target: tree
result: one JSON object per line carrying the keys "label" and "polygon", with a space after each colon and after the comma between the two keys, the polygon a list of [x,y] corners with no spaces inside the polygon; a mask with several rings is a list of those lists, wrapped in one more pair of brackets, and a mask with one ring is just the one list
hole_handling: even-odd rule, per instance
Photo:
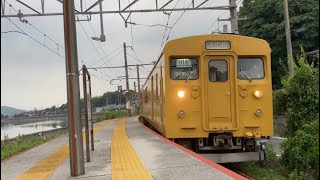
{"label": "tree", "polygon": [[[272,78],[273,84],[277,89],[281,87],[281,77],[287,73],[287,57],[285,33],[283,0],[244,0],[243,5],[240,9],[239,14],[240,17],[247,17],[247,20],[241,21],[239,23],[239,30],[241,35],[250,36],[266,40],[270,44],[272,51]],[[294,56],[300,52],[300,45],[302,45],[306,52],[319,49],[319,0],[288,0],[292,43]]]}

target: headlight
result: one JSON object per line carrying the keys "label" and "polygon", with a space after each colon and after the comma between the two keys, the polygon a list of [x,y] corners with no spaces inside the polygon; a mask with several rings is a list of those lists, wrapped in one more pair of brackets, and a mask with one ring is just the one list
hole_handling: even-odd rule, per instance
{"label": "headlight", "polygon": [[260,117],[262,114],[262,110],[261,109],[257,109],[255,113],[256,115],[256,116]]}
{"label": "headlight", "polygon": [[184,96],[184,91],[179,91],[178,93],[178,97],[183,98]]}
{"label": "headlight", "polygon": [[185,114],[184,110],[181,110],[178,112],[178,116],[181,118],[185,116]]}
{"label": "headlight", "polygon": [[261,98],[263,96],[263,92],[260,90],[256,90],[254,93],[255,97],[257,98]]}

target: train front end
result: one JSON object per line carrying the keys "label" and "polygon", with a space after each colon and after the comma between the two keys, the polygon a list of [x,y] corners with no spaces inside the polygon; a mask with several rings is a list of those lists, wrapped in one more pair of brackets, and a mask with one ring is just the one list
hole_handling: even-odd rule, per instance
{"label": "train front end", "polygon": [[209,152],[217,154],[210,157],[217,162],[237,162],[251,160],[263,160],[266,144],[273,133],[272,97],[270,48],[267,42],[259,39],[235,35],[206,35],[204,36],[197,36],[173,41],[168,45],[176,48],[168,49],[166,54],[168,61],[167,73],[170,74],[170,79],[166,85],[166,91],[171,93],[166,96],[167,104],[166,123],[166,137],[174,139],[184,145],[191,146],[196,152]]}

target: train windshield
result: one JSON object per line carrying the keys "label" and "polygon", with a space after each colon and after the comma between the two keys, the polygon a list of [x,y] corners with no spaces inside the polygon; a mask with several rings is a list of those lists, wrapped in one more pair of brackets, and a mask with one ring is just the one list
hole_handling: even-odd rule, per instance
{"label": "train windshield", "polygon": [[239,79],[249,79],[247,80],[251,81],[251,79],[263,79],[265,75],[264,74],[264,67],[263,60],[260,58],[238,58],[237,66],[238,76]]}
{"label": "train windshield", "polygon": [[176,59],[171,59],[170,64],[170,73],[171,79],[176,80],[193,80],[198,79],[199,74],[198,67],[198,60],[193,58],[194,59],[182,58],[174,58]]}

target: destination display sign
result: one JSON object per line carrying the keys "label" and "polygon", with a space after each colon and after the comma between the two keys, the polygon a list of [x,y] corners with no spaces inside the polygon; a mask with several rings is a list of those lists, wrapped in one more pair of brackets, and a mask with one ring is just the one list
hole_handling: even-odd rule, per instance
{"label": "destination display sign", "polygon": [[205,45],[206,47],[206,49],[213,50],[227,50],[231,48],[231,42],[229,41],[206,41]]}
{"label": "destination display sign", "polygon": [[176,67],[192,67],[192,63],[191,59],[176,59]]}

